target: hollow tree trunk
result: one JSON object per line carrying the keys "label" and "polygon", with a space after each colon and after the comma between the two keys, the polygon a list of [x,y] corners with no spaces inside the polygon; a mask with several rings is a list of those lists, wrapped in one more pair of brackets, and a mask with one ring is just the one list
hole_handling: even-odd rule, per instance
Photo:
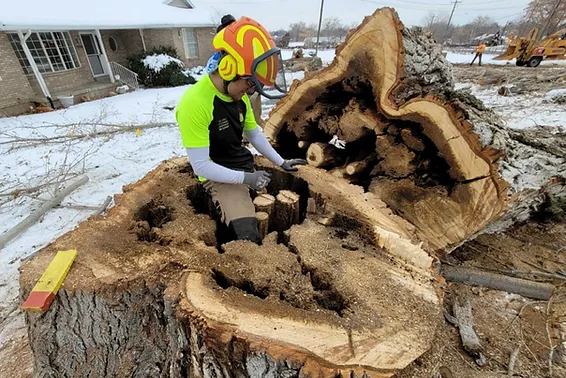
{"label": "hollow tree trunk", "polygon": [[[295,148],[297,140],[313,143],[329,141],[334,135],[346,143],[346,150],[352,158],[364,147],[373,147],[378,158],[368,176],[350,178],[351,183],[362,186],[374,196],[370,201],[378,208],[387,208],[410,224],[389,226],[386,231],[423,243],[424,249],[432,253],[449,251],[479,233],[500,230],[518,220],[524,220],[542,201],[541,193],[550,190],[558,194],[563,187],[566,170],[566,143],[564,134],[553,134],[541,128],[533,130],[513,130],[505,127],[498,117],[469,93],[454,90],[451,66],[442,55],[441,48],[429,37],[418,31],[404,28],[393,9],[378,10],[349,35],[347,41],[338,48],[336,57],[332,65],[300,82],[294,82],[288,95],[273,109],[265,126],[266,134],[284,156],[302,157],[305,152]],[[338,164],[323,167],[334,172],[343,168]],[[385,223],[388,214],[383,214],[379,216]]]}
{"label": "hollow tree trunk", "polygon": [[[436,328],[443,321],[440,302],[442,294],[430,252],[451,247],[516,211],[517,197],[508,196],[509,192],[524,194],[524,184],[507,181],[510,167],[529,151],[542,150],[518,141],[517,135],[499,126],[491,113],[475,108],[471,97],[457,101],[451,86],[450,66],[428,38],[404,29],[393,10],[384,8],[365,20],[338,50],[334,65],[297,84],[273,112],[265,130],[285,155],[306,154],[297,142],[328,143],[334,135],[346,142],[344,166],[324,168],[346,170],[347,164],[375,154],[374,167],[366,167],[349,182],[349,176],[335,175],[308,165],[292,175],[259,158],[256,166],[273,174],[267,192],[274,197],[284,190],[298,194],[298,222],[289,229],[275,225],[259,246],[245,240],[219,245],[216,237],[225,229],[209,216],[209,200],[184,158],[168,160],[137,183],[125,187],[106,216],[95,216],[50,244],[22,266],[20,282],[24,298],[57,250],[76,248],[79,254],[51,308],[44,314],[26,313],[31,346],[35,357],[35,374],[39,377],[272,377],[390,377],[400,372],[433,347]],[[553,174],[560,149],[550,142],[538,161],[541,172],[530,181],[543,185]],[[515,160],[504,160],[488,144],[505,147],[508,140],[515,140]],[[378,145],[404,158],[402,166],[379,154]]]}

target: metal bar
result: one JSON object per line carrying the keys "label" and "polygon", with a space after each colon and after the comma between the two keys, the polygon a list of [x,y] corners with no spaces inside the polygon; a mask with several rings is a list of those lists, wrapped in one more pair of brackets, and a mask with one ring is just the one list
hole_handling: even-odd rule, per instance
{"label": "metal bar", "polygon": [[317,35],[317,39],[315,52],[315,56],[318,56],[319,43],[321,26],[322,22],[323,10],[324,4],[324,0],[321,0],[321,4],[319,20]]}
{"label": "metal bar", "polygon": [[30,64],[36,78],[45,97],[51,102],[51,96],[48,88],[41,73],[38,68],[32,55],[28,47],[26,42],[28,38],[29,38],[31,34],[31,30],[28,30],[25,37],[21,30],[18,30],[17,33],[20,39],[21,44],[25,54]]}

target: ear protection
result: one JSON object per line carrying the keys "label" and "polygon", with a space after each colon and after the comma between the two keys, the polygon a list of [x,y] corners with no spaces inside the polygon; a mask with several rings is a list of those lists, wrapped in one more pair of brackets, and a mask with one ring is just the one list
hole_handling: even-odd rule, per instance
{"label": "ear protection", "polygon": [[221,58],[218,65],[218,71],[222,79],[226,81],[230,81],[234,80],[238,73],[237,70],[237,64],[235,59],[231,56],[225,53]]}

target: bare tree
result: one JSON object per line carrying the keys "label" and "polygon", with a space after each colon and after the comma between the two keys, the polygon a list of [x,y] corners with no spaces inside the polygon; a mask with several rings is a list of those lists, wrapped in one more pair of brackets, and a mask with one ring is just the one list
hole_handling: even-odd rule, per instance
{"label": "bare tree", "polygon": [[533,0],[528,4],[523,21],[530,27],[537,27],[541,30],[539,36],[543,38],[543,34],[550,34],[556,31],[566,23],[566,0]]}

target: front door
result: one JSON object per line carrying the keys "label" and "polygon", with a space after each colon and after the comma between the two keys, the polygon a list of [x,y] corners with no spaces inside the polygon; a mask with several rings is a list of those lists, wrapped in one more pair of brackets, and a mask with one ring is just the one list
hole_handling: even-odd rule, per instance
{"label": "front door", "polygon": [[92,33],[82,33],[80,34],[85,51],[94,77],[105,75],[105,71],[102,62],[102,55],[100,46],[100,42],[96,34]]}

